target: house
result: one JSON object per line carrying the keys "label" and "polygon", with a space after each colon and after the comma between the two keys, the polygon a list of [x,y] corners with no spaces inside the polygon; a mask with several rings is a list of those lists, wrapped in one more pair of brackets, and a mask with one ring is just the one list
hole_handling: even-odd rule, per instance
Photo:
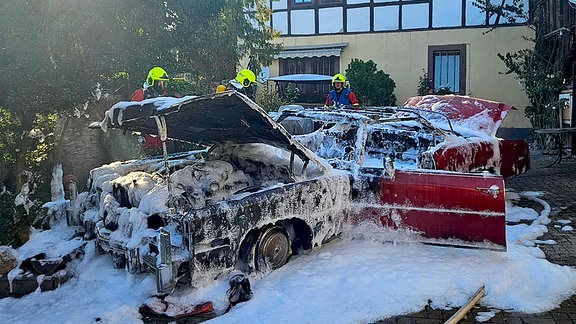
{"label": "house", "polygon": [[[524,116],[524,108],[529,102],[520,85],[513,75],[505,75],[506,67],[496,54],[516,51],[534,46],[526,37],[533,37],[534,33],[524,21],[509,22],[505,18],[497,16],[490,17],[474,5],[472,0],[277,0],[269,2],[272,10],[271,26],[282,33],[278,40],[284,47],[270,67],[270,77],[296,73],[311,73],[333,75],[339,72],[343,73],[352,59],[372,60],[396,82],[397,104],[402,104],[410,97],[416,95],[420,76],[427,72],[435,88],[448,86],[455,93],[504,102],[519,109],[510,113],[503,125],[503,129],[513,128],[525,135],[531,127],[529,120]],[[316,90],[327,93],[329,86]],[[505,0],[511,4],[512,0]]]}

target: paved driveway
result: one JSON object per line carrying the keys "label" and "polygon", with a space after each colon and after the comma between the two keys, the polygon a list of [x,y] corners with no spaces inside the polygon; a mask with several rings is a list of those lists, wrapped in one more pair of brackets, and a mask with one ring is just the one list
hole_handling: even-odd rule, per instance
{"label": "paved driveway", "polygon": [[[507,190],[512,190],[517,192],[532,191],[544,192],[541,198],[550,204],[551,208],[550,218],[552,222],[548,225],[548,233],[539,239],[543,241],[551,239],[557,242],[557,244],[540,246],[549,261],[562,265],[576,266],[576,157],[565,156],[560,163],[550,167],[544,167],[555,161],[556,155],[545,155],[542,151],[534,150],[531,157],[532,161],[532,169],[526,173],[506,181]],[[511,313],[504,311],[499,312],[489,320],[483,323],[537,324],[558,323],[576,323],[576,294],[562,303],[560,307],[548,312],[536,314]],[[397,316],[377,322],[378,324],[391,323],[443,323],[451,317],[457,310],[435,310],[427,307],[420,312],[406,316]],[[492,310],[482,307],[476,307],[459,323],[477,323],[475,319],[478,312],[487,312]],[[574,231],[562,231],[555,220],[570,220]],[[541,206],[530,201],[521,201],[526,206],[541,211]]]}

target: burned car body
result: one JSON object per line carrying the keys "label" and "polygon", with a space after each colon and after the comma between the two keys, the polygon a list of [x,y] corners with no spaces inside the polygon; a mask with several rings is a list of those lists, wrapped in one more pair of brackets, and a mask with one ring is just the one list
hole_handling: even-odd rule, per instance
{"label": "burned car body", "polygon": [[197,278],[235,268],[246,272],[272,270],[284,265],[292,254],[318,246],[339,234],[350,203],[351,187],[349,173],[336,170],[295,141],[264,112],[244,95],[233,91],[204,97],[158,98],[137,102],[120,102],[109,110],[104,121],[94,126],[118,128],[206,145],[211,148],[168,156],[127,162],[117,162],[92,170],[87,191],[80,194],[74,203],[74,216],[96,236],[98,248],[104,252],[111,252],[117,265],[133,272],[148,271],[156,274],[158,292],[169,292],[179,280],[193,281]]}
{"label": "burned car body", "polygon": [[[461,96],[430,96],[410,98],[403,107],[366,107],[361,110],[346,110],[332,111],[321,109],[308,109],[286,106],[276,118],[292,135],[303,135],[296,138],[321,156],[330,159],[344,161],[355,161],[354,164],[381,163],[383,156],[393,160],[394,164],[404,169],[427,169],[463,172],[477,172],[488,171],[506,178],[526,172],[530,166],[528,146],[526,140],[515,140],[496,138],[496,131],[512,106],[486,100]],[[366,136],[366,144],[350,143],[361,136]],[[359,152],[357,156],[344,156],[343,149],[352,152]],[[348,140],[338,140],[343,130],[348,134]],[[332,151],[323,149],[322,145],[326,147],[332,147]],[[360,130],[364,134],[350,134]],[[369,151],[363,153],[364,148]]]}
{"label": "burned car body", "polygon": [[[448,125],[440,120],[433,125],[438,128],[449,129],[453,132],[448,139],[427,152],[429,159],[434,164],[429,167],[436,169],[466,172],[487,171],[502,175],[504,179],[527,172],[530,167],[530,158],[528,145],[525,139],[504,139],[496,137],[497,130],[509,112],[515,108],[507,104],[481,99],[455,95],[437,96],[430,95],[421,97],[412,97],[405,103],[405,107],[422,111],[424,116],[432,116],[430,112],[444,115]],[[460,141],[454,140],[455,136]]]}
{"label": "burned car body", "polygon": [[501,121],[512,107],[479,99],[454,96],[428,96],[410,100],[411,107],[368,107],[361,110],[347,110],[305,109],[298,107],[283,107],[275,118],[298,140],[320,156],[325,158],[336,168],[350,171],[355,179],[353,200],[356,206],[353,218],[358,221],[371,220],[388,227],[404,228],[418,232],[432,243],[438,238],[454,240],[453,245],[488,247],[498,250],[506,247],[504,187],[504,178],[527,171],[529,167],[528,147],[526,141],[509,141],[496,138],[495,133]]}

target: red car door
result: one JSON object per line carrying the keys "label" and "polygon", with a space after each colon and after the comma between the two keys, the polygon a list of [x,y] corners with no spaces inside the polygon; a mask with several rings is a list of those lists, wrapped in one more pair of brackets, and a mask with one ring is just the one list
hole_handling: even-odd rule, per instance
{"label": "red car door", "polygon": [[[486,248],[505,251],[506,244],[504,182],[501,176],[486,174],[471,174],[420,170],[412,171],[395,170],[393,177],[386,177],[379,180],[378,203],[362,210],[357,216],[359,220],[366,219],[378,220],[383,226],[413,230],[419,232],[424,240],[432,243]],[[431,239],[443,239],[438,241]]]}

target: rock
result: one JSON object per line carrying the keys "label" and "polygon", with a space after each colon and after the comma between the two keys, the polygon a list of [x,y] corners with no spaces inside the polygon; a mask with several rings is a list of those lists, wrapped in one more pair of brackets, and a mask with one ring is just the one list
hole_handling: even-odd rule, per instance
{"label": "rock", "polygon": [[237,273],[239,274],[234,274],[230,277],[229,282],[230,287],[227,292],[227,296],[230,302],[230,305],[233,306],[237,304],[251,299],[252,295],[249,279],[246,275],[242,273]]}
{"label": "rock", "polygon": [[9,246],[0,246],[0,275],[7,275],[12,269],[16,267],[18,263],[15,250]]}

